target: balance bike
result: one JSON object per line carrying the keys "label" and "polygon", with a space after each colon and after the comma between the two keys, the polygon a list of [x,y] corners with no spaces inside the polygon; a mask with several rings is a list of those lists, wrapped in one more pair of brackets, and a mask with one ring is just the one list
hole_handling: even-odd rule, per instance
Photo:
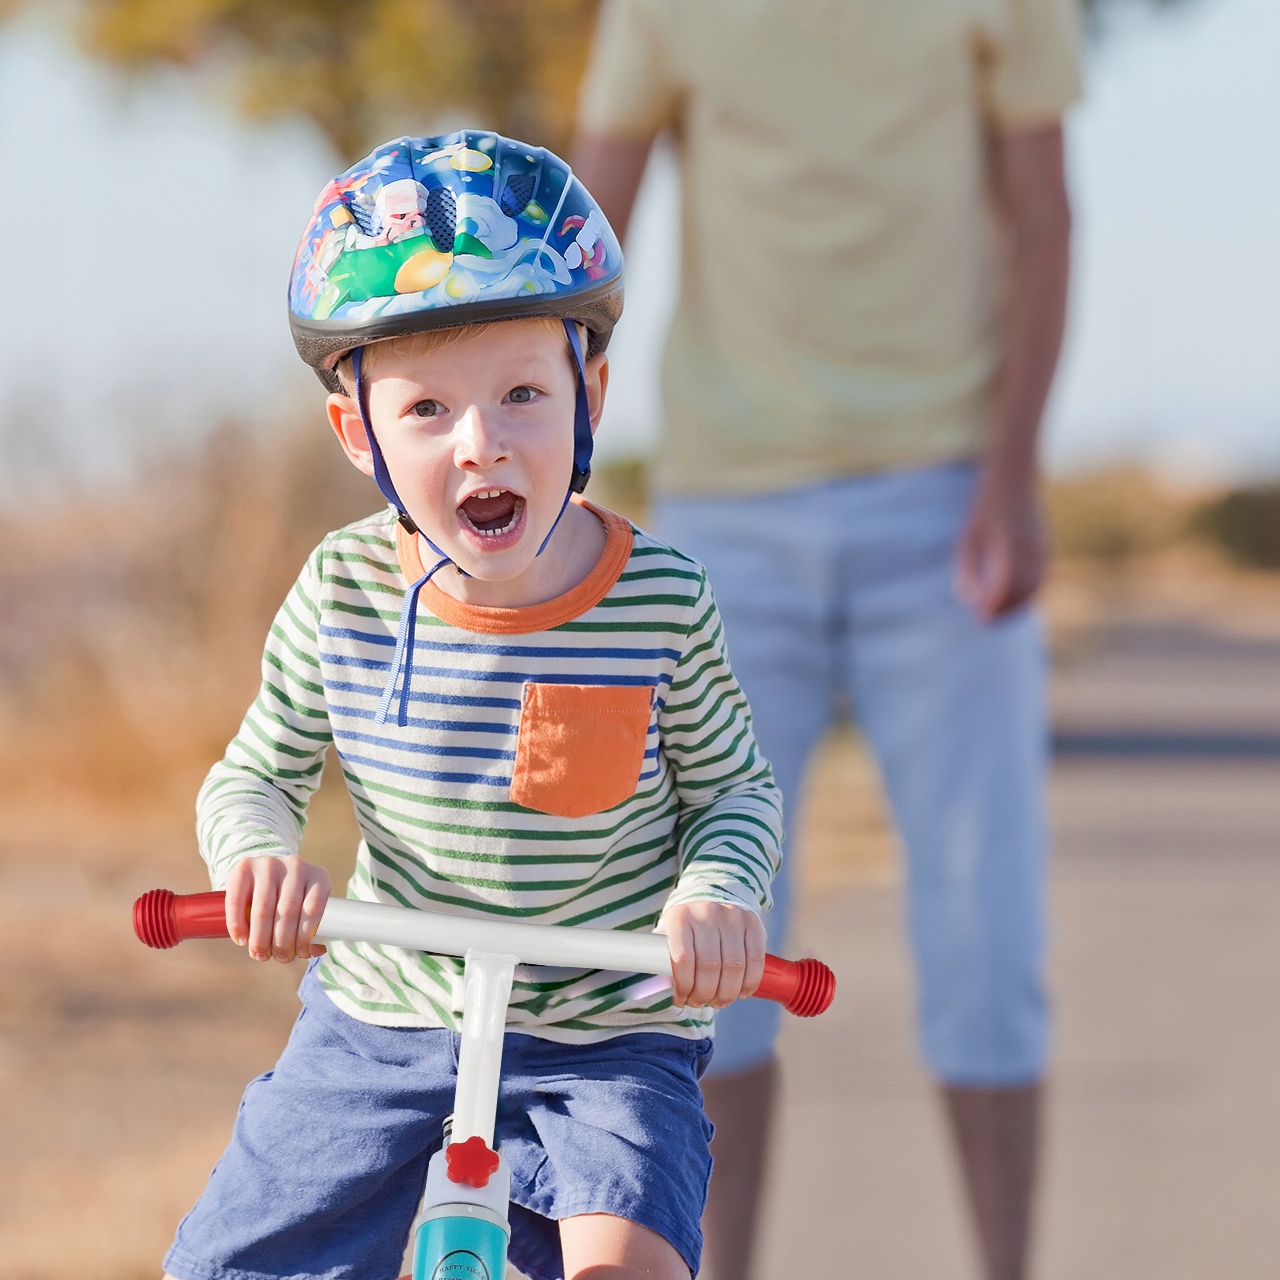
{"label": "balance bike", "polygon": [[[516,964],[575,967],[655,975],[632,990],[636,996],[653,994],[670,983],[671,967],[667,941],[662,934],[492,921],[333,897],[325,906],[316,940],[366,942],[465,958],[462,1033],[453,1113],[445,1125],[445,1145],[429,1162],[424,1197],[412,1228],[414,1280],[504,1280],[509,1229],[508,1216],[510,1173],[501,1155],[493,1146],[507,1008]],[[137,937],[151,948],[168,948],[190,938],[227,938],[224,892],[177,895],[167,890],[152,890],[134,902],[133,921]],[[769,955],[756,997],[777,1001],[798,1017],[823,1013],[834,997],[835,977],[825,965],[811,958],[793,962]]]}

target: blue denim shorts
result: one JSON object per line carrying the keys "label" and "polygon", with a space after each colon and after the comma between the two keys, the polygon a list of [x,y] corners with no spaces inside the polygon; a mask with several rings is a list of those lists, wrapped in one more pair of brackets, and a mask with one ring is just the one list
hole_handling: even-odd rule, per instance
{"label": "blue denim shorts", "polygon": [[[179,1280],[395,1280],[424,1187],[428,1159],[442,1144],[442,1122],[453,1106],[459,1036],[446,1030],[387,1028],[362,1023],[336,1009],[310,971],[299,989],[304,1006],[278,1064],[247,1087],[228,1147],[195,1207],[181,1222],[164,1267]],[[563,1269],[557,1219],[581,1214],[608,1213],[637,1222],[667,1238],[697,1275],[702,1244],[700,1225],[711,1169],[711,1125],[705,1117],[698,1080],[710,1060],[712,1044],[659,1033],[638,1033],[585,1045],[564,1045],[517,1033],[506,1035],[496,1137],[511,1171],[511,1262],[533,1280],[561,1280]]]}

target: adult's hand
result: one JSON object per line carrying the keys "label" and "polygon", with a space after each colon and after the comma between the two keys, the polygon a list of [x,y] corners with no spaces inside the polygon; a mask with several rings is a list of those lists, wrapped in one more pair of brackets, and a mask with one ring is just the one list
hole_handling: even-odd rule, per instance
{"label": "adult's hand", "polygon": [[955,586],[957,597],[984,622],[989,622],[1029,602],[1042,583],[1046,571],[1048,542],[1035,475],[1010,479],[989,468],[983,473],[969,517],[956,549]]}

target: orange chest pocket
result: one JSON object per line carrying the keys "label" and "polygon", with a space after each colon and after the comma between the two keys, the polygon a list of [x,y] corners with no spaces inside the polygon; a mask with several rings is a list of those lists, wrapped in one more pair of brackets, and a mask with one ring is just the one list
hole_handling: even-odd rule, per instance
{"label": "orange chest pocket", "polygon": [[633,795],[639,780],[652,711],[654,689],[650,686],[584,686],[525,682],[510,799],[523,807],[555,816],[580,818],[614,807]]}

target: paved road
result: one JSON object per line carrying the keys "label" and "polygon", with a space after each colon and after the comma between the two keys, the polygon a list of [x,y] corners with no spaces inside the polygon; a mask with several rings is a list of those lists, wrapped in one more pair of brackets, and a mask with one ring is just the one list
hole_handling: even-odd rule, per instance
{"label": "paved road", "polygon": [[[1194,1280],[1280,1276],[1280,762],[1264,752],[1232,756],[1213,751],[1214,736],[1280,734],[1280,645],[1235,641],[1180,627],[1116,629],[1057,673],[1054,720],[1065,735],[1147,735],[1155,753],[1076,750],[1060,756],[1054,770],[1053,977],[1057,1032],[1035,1277],[1041,1280]],[[823,897],[802,923],[802,944],[833,962],[841,982],[838,1006],[815,1023],[791,1022],[784,1042],[785,1103],[766,1225],[761,1279],[862,1276],[885,1280],[970,1280],[976,1273],[936,1101],[914,1055],[909,1014],[910,984],[895,887],[866,885]]]}

